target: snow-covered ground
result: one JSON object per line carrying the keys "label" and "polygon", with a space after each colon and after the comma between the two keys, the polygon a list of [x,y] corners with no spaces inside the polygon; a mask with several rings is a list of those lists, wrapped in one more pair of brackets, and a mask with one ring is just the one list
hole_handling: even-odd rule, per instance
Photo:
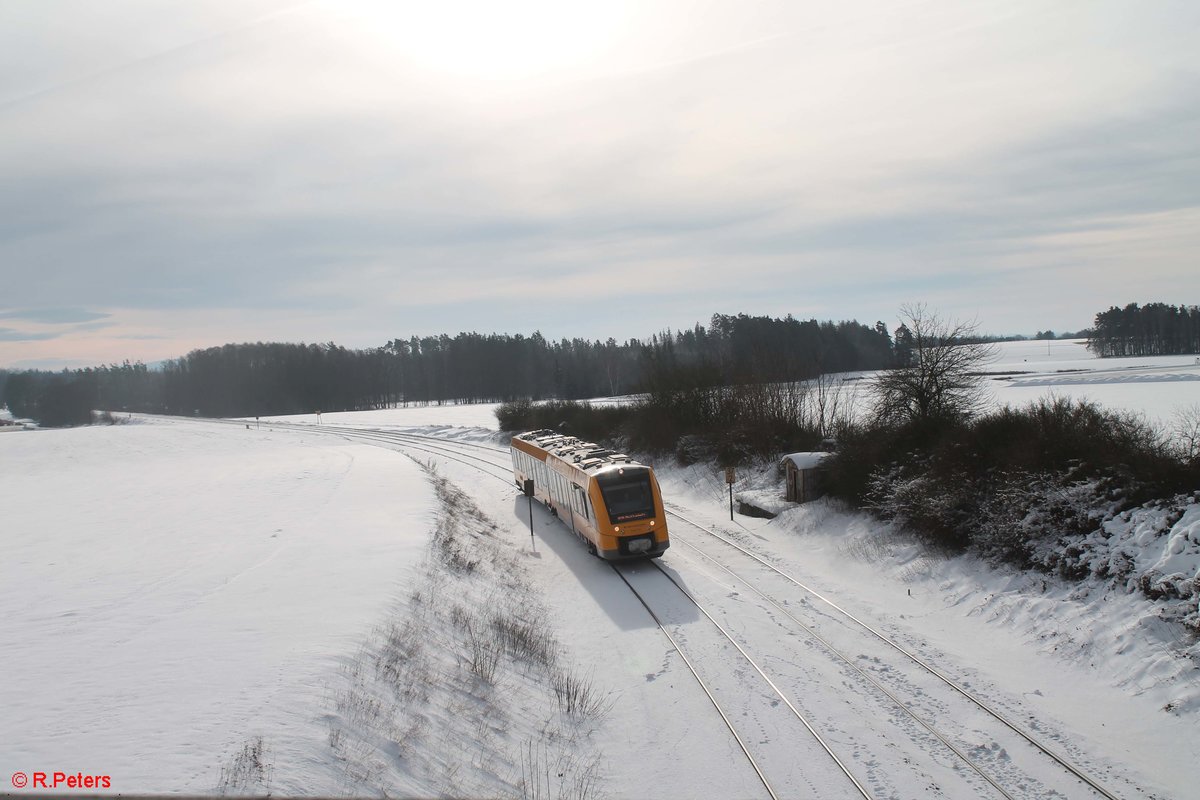
{"label": "snow-covered ground", "polygon": [[[471,451],[465,443],[495,444],[494,406],[437,406],[363,413],[291,419],[313,427],[153,419],[116,426],[16,433],[0,438],[4,558],[0,564],[0,636],[6,644],[0,706],[0,772],[107,775],[113,792],[234,792],[621,797],[763,796],[761,785],[693,679],[624,584],[538,507],[531,539],[527,505],[504,476],[504,452]],[[824,501],[790,509],[774,520],[728,519],[726,487],[717,473],[656,464],[670,504],[703,526],[733,538],[905,644],[1053,743],[1121,797],[1188,798],[1200,783],[1200,693],[1194,643],[1146,597],[1097,582],[1076,586],[994,568],[973,558],[934,559],[898,532]],[[880,797],[978,796],[991,790],[879,699],[751,591],[752,573],[732,578],[701,552],[714,544],[680,523],[663,564],[751,651]],[[846,796],[846,787],[776,714],[779,705],[701,615],[664,599],[660,612],[728,704],[784,796]],[[915,703],[992,771],[1019,781],[1018,796],[1092,797],[1093,792],[1026,757],[985,724],[968,722],[933,695]],[[1176,519],[1130,518],[1113,530],[1114,550],[1195,580],[1200,522],[1195,507]],[[1051,359],[1005,381],[1051,377],[1076,360],[1093,372],[1102,395],[1128,367],[1193,376],[1188,364],[1098,362],[1050,345]],[[457,442],[460,461],[390,443],[356,441],[336,434],[339,426],[409,431]],[[849,637],[838,646],[867,672],[897,688],[915,680],[869,643]],[[776,586],[786,607],[831,626],[815,602]],[[1197,387],[1191,378],[1140,386],[1143,412],[1159,402],[1162,387]],[[779,492],[777,478],[766,470],[743,477],[738,490]],[[585,687],[585,708],[565,708],[562,687]],[[741,573],[733,554],[711,551]]]}
{"label": "snow-covered ground", "polygon": [[110,775],[114,791],[206,791],[214,789],[227,757],[262,736],[298,787],[331,768],[318,745],[328,733],[318,714],[329,679],[386,612],[408,569],[425,554],[435,506],[417,466],[389,452],[300,433],[285,436],[230,427],[161,421],[139,424],[38,431],[4,436],[0,451],[4,557],[0,561],[0,640],[5,644],[0,699],[0,765],[6,776],[19,770]]}
{"label": "snow-covered ground", "polygon": [[1193,404],[1200,403],[1200,360],[1195,356],[1163,356],[1097,359],[1087,350],[1085,340],[1002,342],[997,347],[997,358],[985,368],[994,377],[988,382],[997,405],[1021,406],[1045,396],[1067,397],[1090,400],[1111,408],[1130,410],[1145,415],[1148,421],[1160,425],[1169,424],[1176,413]]}

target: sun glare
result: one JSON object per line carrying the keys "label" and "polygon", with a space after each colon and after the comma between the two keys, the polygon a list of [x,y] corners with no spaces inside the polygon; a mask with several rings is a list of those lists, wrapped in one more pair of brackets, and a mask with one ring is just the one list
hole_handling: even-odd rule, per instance
{"label": "sun glare", "polygon": [[360,34],[420,68],[457,77],[487,80],[522,80],[559,73],[585,70],[601,57],[606,45],[618,35],[623,17],[620,3],[579,4],[560,0],[509,0],[500,3],[483,0],[438,0],[434,2],[389,2],[385,0],[352,0],[326,4],[329,13],[353,26]]}

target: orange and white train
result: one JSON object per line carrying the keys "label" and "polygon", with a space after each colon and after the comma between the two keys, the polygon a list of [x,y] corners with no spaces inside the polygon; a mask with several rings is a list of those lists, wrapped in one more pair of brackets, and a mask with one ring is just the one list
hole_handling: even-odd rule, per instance
{"label": "orange and white train", "polygon": [[670,545],[660,488],[651,467],[639,463],[627,456],[550,430],[537,430],[513,436],[510,447],[516,484],[524,490],[526,480],[532,480],[532,496],[543,503],[586,543],[593,554],[607,560],[661,556]]}

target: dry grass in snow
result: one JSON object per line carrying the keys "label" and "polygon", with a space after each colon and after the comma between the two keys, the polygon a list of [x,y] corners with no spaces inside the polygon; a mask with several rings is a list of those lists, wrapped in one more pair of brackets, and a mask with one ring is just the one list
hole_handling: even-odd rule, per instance
{"label": "dry grass in snow", "polygon": [[608,696],[573,665],[551,629],[549,613],[529,581],[514,546],[495,536],[496,527],[460,489],[430,471],[441,509],[427,559],[411,593],[386,626],[377,629],[345,669],[345,683],[333,693],[328,742],[342,769],[343,788],[352,794],[482,796],[537,798],[600,798],[602,757],[598,735],[608,707]]}

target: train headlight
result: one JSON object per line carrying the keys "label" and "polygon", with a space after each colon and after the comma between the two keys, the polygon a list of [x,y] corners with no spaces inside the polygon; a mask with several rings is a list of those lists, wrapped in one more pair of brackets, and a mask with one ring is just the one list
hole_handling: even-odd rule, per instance
{"label": "train headlight", "polygon": [[620,527],[618,526],[614,526],[613,531],[614,529],[614,533],[619,533],[620,531]]}
{"label": "train headlight", "polygon": [[652,519],[649,524],[650,524],[650,527],[654,527],[655,523],[654,519],[653,521]]}

